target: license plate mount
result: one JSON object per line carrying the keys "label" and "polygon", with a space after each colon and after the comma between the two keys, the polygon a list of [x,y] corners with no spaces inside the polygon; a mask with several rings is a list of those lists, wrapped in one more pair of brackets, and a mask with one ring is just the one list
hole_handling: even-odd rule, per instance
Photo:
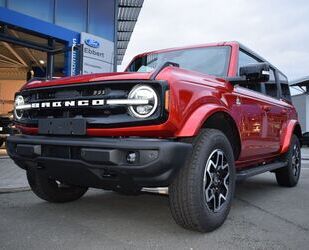
{"label": "license plate mount", "polygon": [[52,135],[85,135],[86,133],[86,120],[81,118],[49,118],[45,119],[39,119],[38,124],[38,132],[39,134]]}

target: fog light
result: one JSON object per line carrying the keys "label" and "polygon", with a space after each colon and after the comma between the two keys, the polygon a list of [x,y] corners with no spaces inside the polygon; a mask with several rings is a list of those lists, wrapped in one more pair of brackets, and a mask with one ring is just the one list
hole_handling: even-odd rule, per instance
{"label": "fog light", "polygon": [[132,164],[136,162],[137,160],[137,154],[134,152],[128,152],[126,159],[128,163]]}

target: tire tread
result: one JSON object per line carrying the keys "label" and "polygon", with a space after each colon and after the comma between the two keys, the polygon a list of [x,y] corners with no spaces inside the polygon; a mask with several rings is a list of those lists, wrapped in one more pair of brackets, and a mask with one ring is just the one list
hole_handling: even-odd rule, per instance
{"label": "tire tread", "polygon": [[[194,188],[196,185],[196,179],[195,177],[199,167],[199,163],[203,147],[211,138],[215,139],[217,135],[225,136],[221,131],[214,129],[203,129],[193,142],[193,150],[192,156],[187,159],[184,166],[180,170],[169,189],[170,199],[170,206],[172,215],[176,222],[176,223],[185,228],[202,232],[206,232],[214,230],[219,225],[212,226],[210,222],[207,227],[203,226],[200,221],[201,217],[200,209],[197,203],[192,201],[199,199],[197,192],[195,194]],[[227,139],[225,140],[229,143]]]}

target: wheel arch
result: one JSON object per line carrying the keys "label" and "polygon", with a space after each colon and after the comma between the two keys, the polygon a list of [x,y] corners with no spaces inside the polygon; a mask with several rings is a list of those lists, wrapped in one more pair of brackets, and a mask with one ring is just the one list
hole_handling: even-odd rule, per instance
{"label": "wheel arch", "polygon": [[241,150],[241,139],[239,131],[235,121],[226,108],[220,105],[212,104],[208,104],[200,107],[191,114],[182,128],[177,135],[177,137],[194,137],[198,135],[202,128],[210,128],[217,129],[221,131],[226,135],[232,146],[235,160],[237,160],[240,154]]}
{"label": "wheel arch", "polygon": [[218,111],[220,112],[216,112],[210,116],[208,118],[203,124],[201,128],[210,128],[217,129],[224,133],[226,137],[227,137],[232,147],[234,155],[235,160],[237,160],[240,154],[241,150],[241,141],[240,134],[235,121],[230,114],[226,113],[228,112]]}
{"label": "wheel arch", "polygon": [[283,128],[282,130],[281,139],[281,146],[280,153],[285,153],[288,151],[291,141],[292,136],[295,135],[300,139],[300,143],[301,142],[302,134],[301,127],[298,121],[296,120],[289,120]]}

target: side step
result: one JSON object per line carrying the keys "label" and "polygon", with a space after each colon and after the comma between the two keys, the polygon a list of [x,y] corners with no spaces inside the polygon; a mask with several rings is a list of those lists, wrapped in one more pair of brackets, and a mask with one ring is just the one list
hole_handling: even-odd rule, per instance
{"label": "side step", "polygon": [[266,172],[278,169],[287,166],[287,162],[275,162],[277,163],[272,163],[255,167],[247,168],[236,172],[236,179],[239,180],[243,180],[250,177]]}

